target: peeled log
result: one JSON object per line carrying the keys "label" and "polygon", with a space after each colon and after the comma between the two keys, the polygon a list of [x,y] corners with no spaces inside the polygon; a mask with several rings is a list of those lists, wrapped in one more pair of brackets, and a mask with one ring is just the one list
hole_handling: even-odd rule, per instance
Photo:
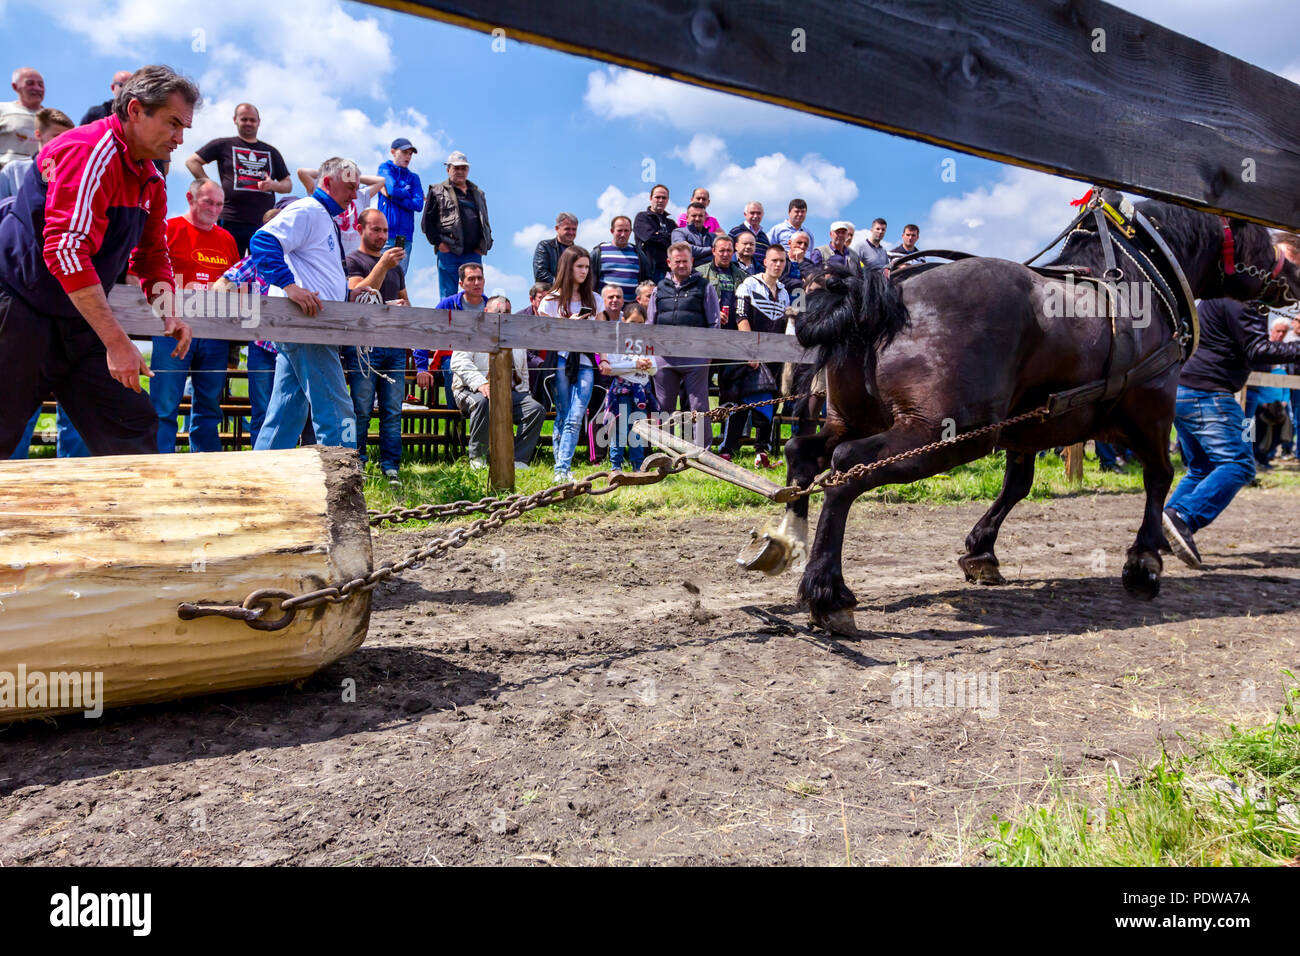
{"label": "peeled log", "polygon": [[[182,602],[238,604],[254,589],[275,587],[299,594],[368,574],[372,567],[371,543],[356,454],[348,449],[312,447],[287,451],[129,456],[0,462],[0,676],[53,672],[102,672],[104,706],[120,706],[299,680],[356,650],[365,639],[370,611],[370,593],[301,611],[287,628],[273,632],[254,630],[241,621],[213,616],[181,621],[176,608]],[[0,706],[0,721],[84,710],[82,706],[33,708]],[[280,615],[275,601],[266,619]]]}

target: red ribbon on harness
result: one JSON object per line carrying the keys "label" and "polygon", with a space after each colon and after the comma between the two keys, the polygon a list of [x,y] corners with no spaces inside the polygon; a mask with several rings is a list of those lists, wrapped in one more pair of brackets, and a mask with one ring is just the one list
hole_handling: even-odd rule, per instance
{"label": "red ribbon on harness", "polygon": [[1224,234],[1222,249],[1224,275],[1235,275],[1235,241],[1232,234],[1228,218],[1220,215],[1221,222],[1223,226]]}
{"label": "red ribbon on harness", "polygon": [[1070,205],[1075,207],[1084,206],[1089,202],[1094,191],[1090,189],[1082,197],[1071,201]]}

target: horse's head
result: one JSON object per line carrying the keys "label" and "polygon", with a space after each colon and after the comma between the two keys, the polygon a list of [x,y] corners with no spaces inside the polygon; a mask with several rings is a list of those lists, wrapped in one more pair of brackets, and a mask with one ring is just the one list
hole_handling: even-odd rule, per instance
{"label": "horse's head", "polygon": [[1300,301],[1300,248],[1296,248],[1294,236],[1283,234],[1277,241],[1266,227],[1239,219],[1221,217],[1222,245],[1218,266],[1225,295],[1243,301],[1257,300],[1268,306],[1282,307]]}
{"label": "horse's head", "polygon": [[798,341],[806,348],[821,346],[823,358],[841,350],[867,353],[885,345],[906,326],[908,317],[896,290],[891,287],[881,271],[872,269],[863,274],[835,268],[813,271],[805,280],[804,311],[796,325]]}
{"label": "horse's head", "polygon": [[1146,200],[1137,205],[1171,249],[1182,268],[1195,297],[1202,299],[1229,297],[1243,301],[1257,300],[1271,306],[1287,305],[1300,299],[1300,240],[1292,234],[1281,234],[1275,238],[1266,227],[1235,217],[1222,217],[1155,200]]}

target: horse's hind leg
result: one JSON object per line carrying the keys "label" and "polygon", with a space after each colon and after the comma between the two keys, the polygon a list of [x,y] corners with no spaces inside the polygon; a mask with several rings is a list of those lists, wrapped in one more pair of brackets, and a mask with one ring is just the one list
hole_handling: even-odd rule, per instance
{"label": "horse's hind leg", "polygon": [[1028,494],[1032,486],[1035,467],[1034,454],[1007,451],[1003,488],[988,510],[970,532],[965,541],[966,553],[958,562],[968,582],[990,585],[1002,585],[1006,582],[999,570],[999,563],[994,553],[994,548],[1001,525],[1014,506]]}
{"label": "horse's hind leg", "polygon": [[1165,541],[1161,521],[1165,501],[1172,483],[1174,470],[1169,454],[1167,440],[1172,423],[1172,416],[1156,421],[1137,422],[1130,419],[1125,425],[1124,430],[1128,445],[1143,465],[1143,477],[1146,496],[1144,515],[1134,543],[1128,550],[1121,580],[1129,594],[1146,600],[1158,596],[1163,563],[1159,552]]}

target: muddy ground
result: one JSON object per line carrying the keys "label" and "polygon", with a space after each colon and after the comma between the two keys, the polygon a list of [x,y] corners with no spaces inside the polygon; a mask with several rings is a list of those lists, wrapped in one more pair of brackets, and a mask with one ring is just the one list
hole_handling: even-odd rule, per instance
{"label": "muddy ground", "polygon": [[[1163,595],[1154,604],[1131,601],[1118,583],[1119,567],[1140,515],[1138,496],[1088,494],[1018,507],[998,544],[1008,587],[966,586],[956,566],[960,543],[984,506],[858,505],[848,534],[846,578],[861,600],[858,622],[877,636],[849,642],[810,631],[793,601],[795,578],[744,575],[732,561],[754,521],[734,514],[675,522],[586,521],[510,528],[378,592],[369,638],[361,650],[296,687],[276,688],[110,713],[97,723],[71,718],[0,728],[0,864],[790,864],[978,862],[989,821],[1041,798],[1052,770],[1087,788],[1194,733],[1271,719],[1280,700],[1280,668],[1299,669],[1300,493],[1251,490],[1198,538],[1209,569],[1199,574],[1168,558]],[[946,707],[925,692],[936,676],[954,682],[969,677],[977,699]],[[379,535],[376,557],[393,557],[429,533]],[[356,681],[356,702],[342,700],[346,681]]]}

